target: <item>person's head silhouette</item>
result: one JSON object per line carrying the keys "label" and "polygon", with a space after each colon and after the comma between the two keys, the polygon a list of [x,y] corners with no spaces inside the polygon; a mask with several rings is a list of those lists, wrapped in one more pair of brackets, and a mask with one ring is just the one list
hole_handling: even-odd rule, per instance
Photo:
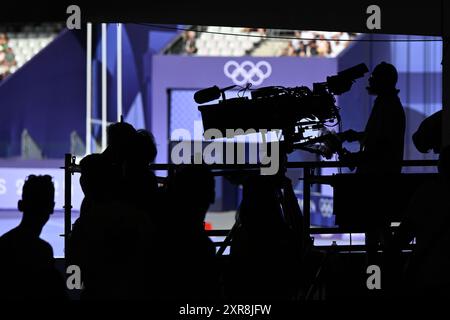
{"label": "person's head silhouette", "polygon": [[413,133],[412,138],[414,144],[417,150],[422,153],[428,153],[432,149],[435,154],[440,153],[442,142],[442,110],[441,110],[424,119],[420,124],[417,130]]}
{"label": "person's head silhouette", "polygon": [[101,154],[91,154],[84,157],[80,162],[81,171],[80,180],[80,185],[83,192],[85,196],[92,200],[98,201],[106,200],[111,187],[113,184],[107,170],[109,170],[105,164],[105,160]]}
{"label": "person's head silhouette", "polygon": [[396,68],[391,64],[387,63],[383,61],[375,67],[369,79],[369,85],[367,89],[370,95],[378,95],[382,94],[398,92],[396,86],[398,78],[398,74]]}
{"label": "person's head silhouette", "polygon": [[40,231],[49,219],[50,216],[53,212],[55,203],[54,202],[54,195],[55,191],[51,176],[47,175],[42,175],[38,176],[34,175],[30,175],[25,182],[22,191],[22,199],[18,201],[18,208],[23,214],[22,224],[25,224],[30,227]]}
{"label": "person's head silhouette", "polygon": [[118,122],[108,126],[107,131],[107,147],[103,154],[107,155],[113,162],[117,162],[121,163],[129,156],[133,149],[134,143],[136,136],[136,131],[134,127],[130,124],[125,122]]}
{"label": "person's head silhouette", "polygon": [[152,133],[144,129],[138,129],[136,137],[136,148],[138,153],[137,155],[142,162],[146,164],[153,163],[156,157],[157,153],[157,149],[154,137]]}

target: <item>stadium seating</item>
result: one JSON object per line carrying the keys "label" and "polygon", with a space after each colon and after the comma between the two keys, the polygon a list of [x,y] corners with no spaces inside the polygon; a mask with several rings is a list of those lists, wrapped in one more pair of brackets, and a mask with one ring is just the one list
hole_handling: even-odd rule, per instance
{"label": "stadium seating", "polygon": [[[247,28],[235,27],[208,26],[201,30],[198,30],[195,40],[195,46],[197,50],[193,55],[204,56],[242,56],[246,55],[263,56],[298,55],[296,54],[288,54],[288,47],[291,42],[291,38],[295,37],[297,33],[291,30],[279,30],[277,29],[265,30],[261,32],[257,31],[251,31]],[[318,41],[322,36],[326,39],[331,39],[336,36],[342,41],[336,43],[332,42],[331,47],[331,53],[319,55],[329,57],[336,57],[348,44],[347,40],[350,40],[350,35],[346,33],[311,31],[306,31],[303,36],[307,38],[316,37]],[[305,55],[310,57],[310,51],[308,48]],[[266,38],[269,36],[280,38],[278,39]],[[309,45],[304,41],[307,47]]]}
{"label": "stadium seating", "polygon": [[13,51],[17,65],[11,68],[9,72],[13,73],[51,42],[63,28],[63,25],[56,23],[45,23],[38,25],[30,25],[24,26],[19,29],[9,30],[0,30],[0,33],[5,32],[9,39],[9,46]]}
{"label": "stadium seating", "polygon": [[[197,55],[202,56],[240,56],[244,55],[253,49],[261,40],[260,34],[256,32],[247,32],[243,31],[243,28],[237,27],[228,27],[208,26],[206,32],[200,33],[200,36],[196,39]],[[258,37],[254,37],[254,35],[258,35]]]}

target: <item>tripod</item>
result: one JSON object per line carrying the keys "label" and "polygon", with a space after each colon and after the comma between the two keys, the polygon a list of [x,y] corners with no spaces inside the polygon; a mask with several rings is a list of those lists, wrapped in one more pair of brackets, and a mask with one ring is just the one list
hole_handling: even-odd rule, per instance
{"label": "tripod", "polygon": [[[277,183],[277,196],[282,212],[283,218],[286,222],[289,228],[295,233],[299,249],[303,251],[310,240],[309,236],[305,232],[305,218],[299,205],[290,179],[286,176],[287,168],[287,155],[291,150],[286,143],[280,143],[280,163],[278,172],[274,179]],[[221,256],[230,244],[236,231],[240,226],[240,221],[237,220],[228,234],[222,245],[216,255]],[[242,170],[244,171],[239,171],[240,174],[249,175],[248,171]],[[230,173],[226,171],[222,173],[225,176]]]}
{"label": "tripod", "polygon": [[[299,299],[303,298],[306,294],[310,281],[303,276],[307,274],[309,279],[310,272],[304,272],[307,268],[305,261],[307,261],[312,248],[312,241],[306,229],[306,223],[309,223],[309,219],[305,219],[296,196],[292,182],[287,176],[287,159],[288,151],[286,143],[282,143],[280,155],[281,154],[279,170],[275,176],[268,178],[270,180],[269,184],[276,195],[276,197],[284,223],[287,227],[286,232],[290,234],[284,234],[290,239],[292,256],[298,263],[298,274],[292,279],[294,283],[298,284],[294,298]],[[242,228],[246,229],[241,223],[239,207],[236,221],[222,244],[218,250],[217,256],[221,256]],[[268,238],[271,238],[271,229],[268,229]],[[261,246],[260,242],[256,242],[256,246]],[[278,232],[273,231],[272,236]],[[258,219],[257,215],[252,218]],[[249,176],[249,171],[245,172]],[[276,235],[273,239],[277,239]]]}

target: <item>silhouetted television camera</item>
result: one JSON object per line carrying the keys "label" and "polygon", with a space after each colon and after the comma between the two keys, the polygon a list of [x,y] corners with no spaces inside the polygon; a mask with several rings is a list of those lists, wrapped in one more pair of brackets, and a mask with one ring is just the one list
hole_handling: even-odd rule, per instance
{"label": "silhouetted television camera", "polygon": [[340,120],[339,112],[334,95],[339,95],[350,90],[352,85],[356,79],[363,77],[365,73],[369,71],[366,64],[362,63],[340,72],[336,75],[327,77],[327,82],[313,83],[313,89],[303,86],[290,88],[277,86],[265,87],[251,90],[251,98],[245,97],[226,99],[224,92],[236,86],[220,89],[216,86],[198,91],[193,98],[198,103],[205,103],[223,97],[217,104],[201,105],[197,108],[201,112],[204,130],[213,129],[219,129],[225,137],[228,130],[234,130],[241,129],[245,131],[249,129],[260,130],[282,129],[284,140],[297,141],[303,139],[303,132],[307,129],[320,129],[324,127],[338,124]]}

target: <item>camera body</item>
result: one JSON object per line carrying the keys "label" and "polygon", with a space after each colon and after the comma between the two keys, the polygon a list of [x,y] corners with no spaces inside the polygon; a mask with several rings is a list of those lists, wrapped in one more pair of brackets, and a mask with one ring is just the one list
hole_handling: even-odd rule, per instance
{"label": "camera body", "polygon": [[[214,129],[219,130],[225,137],[227,129],[238,130],[244,134],[251,129],[255,131],[281,129],[283,134],[284,140],[290,143],[305,141],[303,134],[306,130],[320,130],[327,126],[337,125],[340,121],[339,109],[336,105],[335,95],[339,95],[350,90],[355,79],[362,77],[368,70],[367,66],[362,63],[340,72],[336,75],[327,77],[327,82],[314,83],[312,90],[306,86],[292,87],[271,86],[251,90],[251,98],[245,97],[226,99],[224,93],[227,88],[222,90],[222,100],[215,104],[201,105],[198,108],[201,113],[204,130]],[[211,95],[212,100],[217,99],[218,94]],[[208,89],[203,89],[202,92],[208,93]],[[213,87],[216,92],[220,89]],[[208,99],[202,99],[205,103]]]}
{"label": "camera body", "polygon": [[264,129],[270,130],[277,129],[285,130],[300,125],[302,120],[307,119],[318,124],[336,119],[339,115],[334,96],[327,92],[316,93],[307,87],[284,88],[278,87],[266,87],[251,91],[251,99],[245,97],[223,100],[216,104],[198,106],[201,113],[204,130],[213,129],[217,129],[224,133],[226,129],[241,129],[245,131],[249,129],[261,130]]}

